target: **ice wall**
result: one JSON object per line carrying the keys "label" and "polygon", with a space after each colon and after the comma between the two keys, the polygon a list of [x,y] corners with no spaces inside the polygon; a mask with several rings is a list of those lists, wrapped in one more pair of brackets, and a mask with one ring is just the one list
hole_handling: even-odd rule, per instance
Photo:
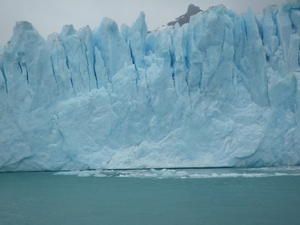
{"label": "ice wall", "polygon": [[17,22],[11,40],[0,52],[0,171],[45,170],[73,170],[107,168],[232,166],[245,167],[300,165],[300,72],[299,68],[300,18],[300,1],[294,1],[281,6],[267,7],[262,14],[255,15],[250,9],[244,14],[238,15],[222,6],[213,7],[192,17],[189,24],[171,27],[148,33],[143,12],[131,28],[123,24],[120,30],[113,20],[105,18],[99,27],[93,31],[88,26],[76,31],[72,25],[64,26],[60,34],[51,34],[46,42],[29,22]]}

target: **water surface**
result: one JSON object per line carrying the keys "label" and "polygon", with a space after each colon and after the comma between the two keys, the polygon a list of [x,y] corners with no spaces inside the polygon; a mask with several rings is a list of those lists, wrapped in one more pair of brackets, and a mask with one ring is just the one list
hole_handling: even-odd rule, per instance
{"label": "water surface", "polygon": [[135,171],[96,171],[72,172],[73,176],[60,176],[50,172],[12,173],[0,173],[0,224],[6,225],[25,224],[31,225],[38,224],[48,225],[59,224],[69,225],[90,224],[131,224],[171,224],[203,224],[207,225],[214,224],[270,224],[274,225],[281,224],[298,225],[300,220],[300,168],[289,168],[287,169],[250,169],[246,170],[238,169],[192,170],[157,170]]}

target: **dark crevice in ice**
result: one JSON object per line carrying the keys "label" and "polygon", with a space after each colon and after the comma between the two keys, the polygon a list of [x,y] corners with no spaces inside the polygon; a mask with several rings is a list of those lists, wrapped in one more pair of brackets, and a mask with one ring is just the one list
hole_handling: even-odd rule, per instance
{"label": "dark crevice in ice", "polygon": [[70,69],[69,64],[69,60],[67,54],[66,55],[66,65],[68,69]]}
{"label": "dark crevice in ice", "polygon": [[[175,87],[175,77],[174,70],[175,56],[174,52],[170,51],[169,50],[170,60],[170,66],[172,69],[172,79],[174,87]],[[173,46],[173,43],[172,44]]]}
{"label": "dark crevice in ice", "polygon": [[7,79],[4,68],[2,66],[0,69],[2,73],[5,83],[6,93],[8,93],[7,83]]}
{"label": "dark crevice in ice", "polygon": [[173,69],[172,76],[173,85],[175,88],[175,76],[174,71]]}
{"label": "dark crevice in ice", "polygon": [[185,80],[187,85],[188,90],[188,94],[189,98],[190,106],[192,106],[191,98],[190,93],[190,88],[189,83],[187,78],[187,76]]}
{"label": "dark crevice in ice", "polygon": [[129,42],[128,46],[129,48],[130,56],[132,60],[132,62],[134,66],[136,73],[136,77],[137,75],[136,80],[136,88],[138,93],[138,90],[139,92],[138,87],[139,73],[137,67],[134,56],[132,50],[131,46],[131,42]]}
{"label": "dark crevice in ice", "polygon": [[[186,55],[185,57],[185,65],[187,69],[188,71],[190,67],[190,66],[188,57]],[[188,52],[188,51],[187,50],[187,52]]]}
{"label": "dark crevice in ice", "polygon": [[245,35],[244,36],[247,41],[248,41],[248,35],[247,26],[245,18],[242,18],[243,23],[242,24],[242,28],[243,30]]}
{"label": "dark crevice in ice", "polygon": [[98,85],[98,81],[97,76],[95,70],[94,71],[94,75],[96,83],[96,88],[99,89]]}
{"label": "dark crevice in ice", "polygon": [[51,62],[52,74],[53,74],[56,84],[58,92],[59,92],[59,90],[57,78],[54,66],[52,56],[50,60],[51,60]]}
{"label": "dark crevice in ice", "polygon": [[23,71],[22,67],[19,62],[18,65],[20,69],[20,72],[22,75]]}
{"label": "dark crevice in ice", "polygon": [[202,73],[202,69],[200,69],[199,78],[200,76],[199,80],[198,85],[199,90],[201,91],[202,80],[203,78]]}
{"label": "dark crevice in ice", "polygon": [[258,30],[259,36],[263,44],[264,37],[263,28],[263,27],[261,23],[259,23],[261,22],[257,20],[257,17],[256,19],[256,23]]}
{"label": "dark crevice in ice", "polygon": [[88,50],[87,51],[87,47],[83,42],[84,50],[84,54],[86,59],[87,65],[87,70],[89,82],[88,85],[89,83],[89,91],[91,91],[91,75],[89,69],[89,62],[87,54]]}
{"label": "dark crevice in ice", "polygon": [[296,26],[292,23],[292,28],[293,34],[297,32],[297,30]]}
{"label": "dark crevice in ice", "polygon": [[280,40],[279,30],[278,25],[277,16],[278,12],[275,13],[274,11],[274,18],[272,18],[274,23],[275,33],[274,35],[278,38],[278,44],[281,45]]}
{"label": "dark crevice in ice", "polygon": [[68,55],[67,54],[67,50],[65,44],[66,46],[66,40],[64,39],[60,39],[62,43],[62,46],[64,50],[66,63],[67,68],[70,69]]}
{"label": "dark crevice in ice", "polygon": [[72,88],[74,96],[75,96],[75,93],[73,83],[72,77],[70,77],[70,81]]}
{"label": "dark crevice in ice", "polygon": [[93,70],[96,83],[96,88],[99,89],[98,80],[96,72],[96,59],[95,50],[94,48],[93,55]]}
{"label": "dark crevice in ice", "polygon": [[26,77],[27,85],[29,82],[29,77],[28,70],[26,64],[25,65],[26,73]]}
{"label": "dark crevice in ice", "polygon": [[130,53],[130,55],[132,62],[136,68],[135,61],[132,51],[131,44],[130,42],[128,45]]}
{"label": "dark crevice in ice", "polygon": [[[188,92],[189,99],[190,105],[192,105],[191,103],[190,88],[188,80],[188,75],[190,67],[190,65],[189,61],[188,56],[185,56],[185,65],[187,69],[187,70],[185,78],[186,83]],[[186,47],[187,49],[186,51],[188,55],[188,43]]]}

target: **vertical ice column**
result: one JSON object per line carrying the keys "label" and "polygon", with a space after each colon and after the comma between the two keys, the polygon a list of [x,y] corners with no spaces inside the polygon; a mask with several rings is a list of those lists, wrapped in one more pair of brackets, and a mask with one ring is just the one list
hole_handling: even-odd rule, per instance
{"label": "vertical ice column", "polygon": [[249,9],[246,14],[242,15],[242,19],[238,20],[239,22],[235,25],[242,27],[242,32],[244,37],[241,41],[243,42],[242,45],[239,42],[237,45],[242,47],[242,52],[240,60],[238,58],[237,66],[241,74],[242,81],[244,85],[250,94],[253,101],[260,106],[264,107],[269,105],[268,92],[268,80],[266,70],[266,54],[263,48],[262,41],[259,34],[258,25],[254,13]]}
{"label": "vertical ice column", "polygon": [[287,74],[288,70],[289,51],[290,41],[290,37],[292,33],[292,26],[291,21],[289,16],[290,12],[285,10],[283,9],[285,8],[280,8],[276,16],[276,23],[278,31],[278,35],[280,44],[281,47],[282,45],[283,57],[285,63],[284,68],[285,69],[281,71]]}
{"label": "vertical ice column", "polygon": [[138,93],[139,100],[146,103],[148,98],[148,93],[146,75],[145,76],[146,71],[146,67],[145,65],[144,58],[146,55],[146,39],[148,31],[147,26],[145,20],[145,15],[142,11],[138,18],[135,22],[131,27],[122,26],[122,32],[127,42],[130,52],[132,60],[136,73],[136,89]]}
{"label": "vertical ice column", "polygon": [[73,25],[65,25],[62,30],[58,37],[58,39],[62,41],[62,44],[65,50],[66,56],[66,64],[70,72],[71,76],[70,81],[75,95],[80,92],[88,92],[90,89],[90,81],[89,72],[87,64],[87,59],[81,41],[78,36],[75,32]]}
{"label": "vertical ice column", "polygon": [[130,49],[132,60],[136,67],[137,68],[144,68],[145,66],[144,61],[144,57],[146,53],[146,46],[147,26],[145,20],[145,15],[142,11],[140,15],[140,16],[129,30],[128,35],[128,44]]}
{"label": "vertical ice column", "polygon": [[17,22],[14,28],[14,33],[12,39],[3,54],[2,61],[2,71],[6,79],[8,96],[10,104],[15,104],[16,106],[19,104],[29,104],[33,109],[50,102],[57,97],[57,88],[55,78],[52,73],[50,57],[45,40],[42,38],[31,24],[27,22]]}
{"label": "vertical ice column", "polygon": [[187,65],[187,34],[188,24],[184,25],[180,28],[178,23],[177,23],[174,28],[173,44],[174,58],[173,70],[174,75],[174,79],[176,90],[178,96],[186,96],[187,98],[188,93],[187,74],[188,70]]}
{"label": "vertical ice column", "polygon": [[126,65],[132,64],[131,59],[130,52],[128,47],[124,39],[119,32],[117,24],[112,20],[108,18],[104,18],[99,28],[95,31],[94,36],[95,45],[101,53],[106,69],[107,69],[108,81],[111,82],[113,76],[121,69]]}
{"label": "vertical ice column", "polygon": [[89,92],[90,90],[98,88],[98,83],[97,85],[98,80],[97,75],[95,71],[94,64],[95,66],[94,48],[94,44],[93,35],[91,30],[89,26],[85,27],[80,29],[77,33],[78,36],[80,40],[83,54],[85,57],[87,70],[86,71],[88,76],[89,86]]}
{"label": "vertical ice column", "polygon": [[216,7],[212,7],[208,12],[201,12],[191,18],[188,29],[187,51],[186,64],[188,69],[187,80],[190,93],[190,97],[198,93],[204,94],[206,98],[213,101],[226,102],[232,97],[234,89],[233,86],[234,73],[235,69],[234,60],[234,26],[233,19],[236,15],[222,6],[218,6]]}
{"label": "vertical ice column", "polygon": [[57,38],[58,34],[55,33],[49,36],[48,37],[48,45],[52,67],[52,71],[55,77],[57,83],[57,87],[59,95],[62,100],[71,98],[74,94],[72,85],[71,80],[71,74],[66,62],[67,62],[67,58],[65,50],[62,44],[62,41]]}

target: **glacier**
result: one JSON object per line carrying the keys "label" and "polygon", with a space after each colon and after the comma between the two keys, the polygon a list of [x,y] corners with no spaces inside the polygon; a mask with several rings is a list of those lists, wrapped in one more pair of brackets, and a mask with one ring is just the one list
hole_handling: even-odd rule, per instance
{"label": "glacier", "polygon": [[300,165],[300,5],[300,1],[291,1],[280,6],[268,6],[261,14],[254,14],[251,10],[239,15],[223,6],[216,6],[192,16],[187,24],[166,27],[149,33],[143,12],[132,26],[123,25],[119,28],[113,20],[105,17],[99,27],[93,30],[88,25],[76,31],[72,25],[65,25],[60,33],[51,34],[46,41],[29,22],[16,22],[11,40],[0,51],[0,171],[54,171],[123,168],[219,167],[259,167]]}

